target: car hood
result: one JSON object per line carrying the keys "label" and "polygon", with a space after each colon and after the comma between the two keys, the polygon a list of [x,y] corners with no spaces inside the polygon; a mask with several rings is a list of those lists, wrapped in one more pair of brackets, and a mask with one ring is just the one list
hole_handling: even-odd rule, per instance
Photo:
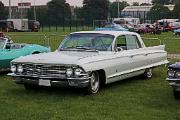
{"label": "car hood", "polygon": [[91,57],[99,55],[99,52],[87,52],[71,51],[60,51],[62,52],[57,51],[56,52],[44,53],[42,53],[34,55],[24,56],[26,57],[21,57],[12,61],[12,62],[25,63],[35,63],[39,64],[37,63],[52,64],[75,64],[79,65],[81,60],[87,58],[87,57]]}
{"label": "car hood", "polygon": [[177,62],[177,63],[170,65],[169,68],[170,69],[180,70],[180,62]]}

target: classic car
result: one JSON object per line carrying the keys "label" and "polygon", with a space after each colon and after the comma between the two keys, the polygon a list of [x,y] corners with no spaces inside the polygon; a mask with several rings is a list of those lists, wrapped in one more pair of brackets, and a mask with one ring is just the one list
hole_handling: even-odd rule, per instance
{"label": "classic car", "polygon": [[174,34],[178,36],[180,35],[180,29],[176,29],[178,30],[174,30]]}
{"label": "classic car", "polygon": [[172,31],[179,29],[180,29],[180,22],[173,22],[171,25]]}
{"label": "classic car", "polygon": [[168,74],[167,72],[168,76],[167,79],[166,79],[173,88],[173,91],[175,99],[180,99],[180,62],[176,62],[178,63],[173,64],[168,67]]}
{"label": "classic car", "polygon": [[54,52],[28,56],[16,59],[11,62],[11,69],[12,73],[8,74],[14,78],[15,83],[19,84],[23,84],[26,89],[31,89],[35,87],[44,86],[57,86],[61,87],[68,86],[70,87],[85,88],[88,94],[94,94],[98,92],[100,88],[103,84],[107,84],[142,74],[146,78],[152,78],[152,68],[161,65],[168,63],[167,56],[167,52],[163,50],[166,46],[162,45],[150,47],[146,47],[141,38],[139,34],[131,32],[121,31],[83,31],[81,32],[75,32],[68,35],[60,45],[60,47]]}
{"label": "classic car", "polygon": [[129,30],[125,28],[120,25],[113,23],[106,23],[103,27],[99,28],[96,28],[95,31],[127,31]]}
{"label": "classic car", "polygon": [[32,54],[36,54],[46,52],[50,52],[50,48],[39,45],[33,44],[12,43],[14,42],[8,37],[0,37],[0,71],[9,70],[10,70],[10,61],[12,61],[14,59],[19,57],[28,55]]}

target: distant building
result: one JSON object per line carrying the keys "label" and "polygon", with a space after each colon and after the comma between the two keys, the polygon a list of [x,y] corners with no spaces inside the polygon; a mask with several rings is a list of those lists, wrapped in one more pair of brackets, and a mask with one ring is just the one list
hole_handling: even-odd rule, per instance
{"label": "distant building", "polygon": [[[142,19],[147,17],[147,13],[150,11],[153,6],[151,5],[149,6],[128,6],[123,9],[121,13],[122,16],[130,16],[134,18],[141,18],[139,19],[143,18]],[[173,11],[171,10],[173,10],[175,5],[164,5],[169,8],[169,10]]]}
{"label": "distant building", "polygon": [[[11,18],[13,19],[24,18],[28,18],[28,11],[34,7],[34,5],[33,7],[30,2],[24,2],[22,3],[18,3],[18,6],[11,6]],[[47,8],[47,5],[37,5],[39,6],[35,6],[36,7],[36,12],[39,13],[38,10],[39,9],[43,8]],[[76,14],[74,12],[74,6],[70,6],[72,15]],[[9,10],[9,6],[5,6],[7,10],[8,12]]]}
{"label": "distant building", "polygon": [[[17,19],[22,17],[23,18],[27,18],[28,10],[31,8],[18,8],[18,6],[11,6],[11,18],[13,19]],[[7,10],[9,10],[9,7],[6,7]]]}

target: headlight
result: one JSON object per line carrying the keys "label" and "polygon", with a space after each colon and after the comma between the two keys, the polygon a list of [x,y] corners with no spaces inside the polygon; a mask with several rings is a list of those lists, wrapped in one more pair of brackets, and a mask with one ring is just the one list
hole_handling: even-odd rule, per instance
{"label": "headlight", "polygon": [[173,70],[169,70],[168,73],[169,78],[170,77],[174,77],[175,73]]}
{"label": "headlight", "polygon": [[80,76],[83,71],[82,69],[78,68],[77,69],[76,68],[74,72],[75,76]]}
{"label": "headlight", "polygon": [[19,65],[17,68],[17,71],[20,73],[24,72],[23,71],[23,66]]}
{"label": "headlight", "polygon": [[66,75],[69,77],[71,77],[73,74],[73,69],[72,68],[68,68],[66,71]]}
{"label": "headlight", "polygon": [[175,75],[177,78],[180,78],[180,72],[176,72]]}
{"label": "headlight", "polygon": [[16,66],[15,65],[11,65],[11,70],[14,74],[16,71]]}

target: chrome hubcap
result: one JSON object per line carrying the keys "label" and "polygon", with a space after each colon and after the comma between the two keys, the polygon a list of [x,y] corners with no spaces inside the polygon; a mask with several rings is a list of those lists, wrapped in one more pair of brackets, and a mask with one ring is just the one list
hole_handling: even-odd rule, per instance
{"label": "chrome hubcap", "polygon": [[152,77],[152,69],[148,69],[147,72],[147,76],[148,78]]}
{"label": "chrome hubcap", "polygon": [[91,78],[91,87],[92,91],[96,92],[98,90],[99,84],[99,80],[98,76],[94,73],[92,73]]}

